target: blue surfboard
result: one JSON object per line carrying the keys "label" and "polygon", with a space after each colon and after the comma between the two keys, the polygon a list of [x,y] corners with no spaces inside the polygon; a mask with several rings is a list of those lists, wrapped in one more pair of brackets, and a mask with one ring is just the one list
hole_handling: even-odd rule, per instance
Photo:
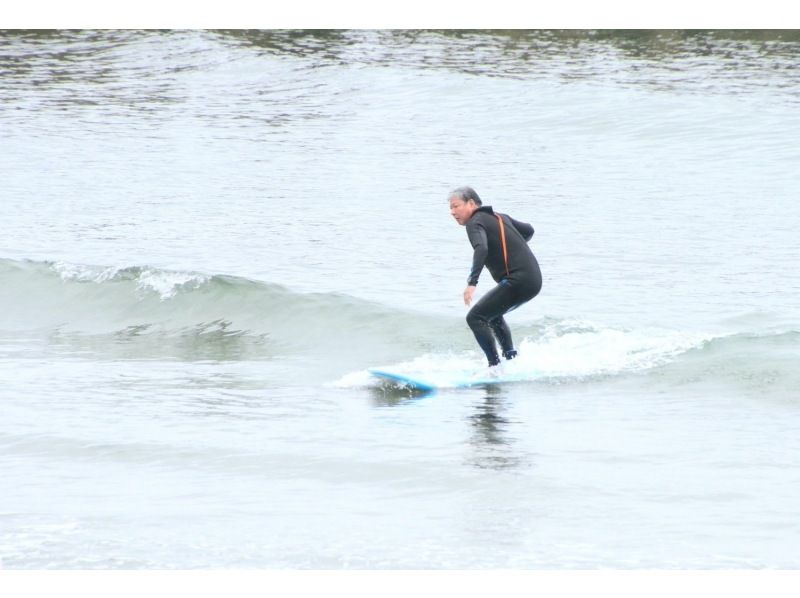
{"label": "blue surfboard", "polygon": [[376,377],[396,383],[401,386],[406,387],[413,390],[430,391],[436,390],[436,385],[432,383],[428,382],[401,374],[378,369],[369,369],[370,374]]}
{"label": "blue surfboard", "polygon": [[493,385],[511,382],[519,382],[532,379],[536,376],[527,375],[523,376],[518,375],[501,375],[497,377],[485,378],[472,378],[467,376],[460,379],[450,379],[443,383],[438,384],[431,380],[381,369],[371,368],[368,372],[375,377],[395,383],[399,386],[409,389],[430,392],[442,388],[464,388]]}

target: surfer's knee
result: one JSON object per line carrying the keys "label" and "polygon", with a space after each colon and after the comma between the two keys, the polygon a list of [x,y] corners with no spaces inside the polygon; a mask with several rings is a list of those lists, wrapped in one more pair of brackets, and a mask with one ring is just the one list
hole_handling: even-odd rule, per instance
{"label": "surfer's knee", "polygon": [[466,319],[468,325],[471,329],[475,329],[477,327],[486,326],[488,323],[488,319],[483,315],[479,312],[472,308],[467,314]]}

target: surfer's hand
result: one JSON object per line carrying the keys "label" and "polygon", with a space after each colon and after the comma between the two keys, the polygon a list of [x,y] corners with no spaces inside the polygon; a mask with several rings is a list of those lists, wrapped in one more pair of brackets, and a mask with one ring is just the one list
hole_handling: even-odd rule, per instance
{"label": "surfer's hand", "polygon": [[469,306],[472,302],[473,297],[476,287],[474,286],[467,286],[463,294],[464,302],[466,306]]}

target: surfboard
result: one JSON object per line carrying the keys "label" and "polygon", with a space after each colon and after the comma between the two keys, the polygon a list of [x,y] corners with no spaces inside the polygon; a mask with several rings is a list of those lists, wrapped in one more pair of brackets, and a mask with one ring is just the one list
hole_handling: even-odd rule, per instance
{"label": "surfboard", "polygon": [[485,378],[480,377],[474,378],[467,376],[462,378],[450,379],[438,383],[433,381],[383,369],[369,368],[369,373],[377,378],[389,381],[407,389],[429,392],[444,388],[464,388],[493,385],[511,382],[518,382],[530,378],[517,375],[501,375],[497,377]]}
{"label": "surfboard", "polygon": [[406,387],[413,390],[428,391],[434,391],[437,387],[435,384],[402,374],[378,369],[369,369],[370,374],[378,378],[390,381],[396,383],[400,386]]}

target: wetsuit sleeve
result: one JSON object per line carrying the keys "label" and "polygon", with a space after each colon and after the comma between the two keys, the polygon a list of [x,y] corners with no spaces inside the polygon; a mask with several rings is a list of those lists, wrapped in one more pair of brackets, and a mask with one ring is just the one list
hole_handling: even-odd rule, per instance
{"label": "wetsuit sleeve", "polygon": [[521,222],[509,217],[509,219],[514,227],[519,232],[526,242],[530,240],[534,234],[534,230],[533,226],[527,223]]}
{"label": "wetsuit sleeve", "polygon": [[469,286],[476,286],[480,275],[485,265],[488,254],[488,242],[486,232],[483,226],[473,222],[467,224],[467,232],[469,240],[472,245],[474,250],[472,267],[467,282]]}

